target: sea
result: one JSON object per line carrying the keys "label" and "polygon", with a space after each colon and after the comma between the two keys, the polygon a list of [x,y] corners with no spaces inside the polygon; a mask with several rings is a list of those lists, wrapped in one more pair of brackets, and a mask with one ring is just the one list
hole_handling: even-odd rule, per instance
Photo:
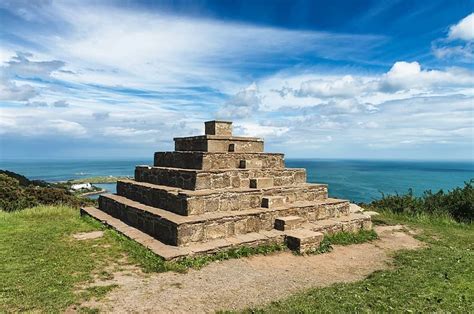
{"label": "sea", "polygon": [[[286,166],[293,168],[306,168],[308,182],[329,184],[329,196],[351,200],[355,202],[367,202],[381,198],[382,194],[405,194],[411,188],[415,195],[420,195],[426,190],[437,191],[441,189],[446,191],[458,187],[464,186],[464,182],[474,179],[474,161],[399,161],[377,160],[347,160],[325,159],[285,159]],[[0,169],[9,170],[23,175],[31,179],[39,179],[54,182],[98,176],[133,176],[135,165],[151,165],[153,160],[11,160],[0,161]],[[96,184],[112,193],[115,193],[115,184]]]}

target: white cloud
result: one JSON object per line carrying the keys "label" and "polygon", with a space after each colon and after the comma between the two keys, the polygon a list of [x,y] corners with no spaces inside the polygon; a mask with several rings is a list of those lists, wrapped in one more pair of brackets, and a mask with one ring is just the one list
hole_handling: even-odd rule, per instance
{"label": "white cloud", "polygon": [[432,70],[422,70],[420,64],[417,62],[405,62],[401,61],[394,64],[388,73],[386,73],[380,82],[382,90],[386,88],[395,91],[415,89],[429,89],[438,86],[445,88],[452,87],[468,87],[474,85],[474,77],[472,73],[463,69],[455,68],[447,69],[446,71]]}
{"label": "white cloud", "polygon": [[329,79],[330,80],[324,79],[309,80],[301,83],[300,89],[296,92],[297,96],[328,97],[351,97],[364,91],[367,87],[363,81],[354,79],[351,75],[346,75],[341,78]]}
{"label": "white cloud", "polygon": [[256,84],[252,83],[251,85],[244,89],[240,91],[232,97],[220,108],[216,114],[218,118],[226,119],[230,118],[235,119],[245,118],[255,114],[258,109],[261,102],[261,98],[258,94],[258,89]]}
{"label": "white cloud", "polygon": [[471,71],[460,68],[449,68],[442,70],[435,70],[423,69],[418,62],[407,62],[401,61],[394,63],[390,70],[385,73],[377,75],[332,75],[314,74],[286,73],[276,74],[257,83],[259,92],[255,97],[261,98],[260,110],[270,112],[287,108],[307,108],[318,107],[326,113],[359,112],[369,112],[376,111],[379,104],[389,101],[404,99],[426,95],[441,95],[466,94],[473,95],[471,87],[474,86],[474,76]]}
{"label": "white cloud", "polygon": [[452,25],[449,29],[447,37],[438,39],[432,42],[432,51],[435,56],[440,59],[449,59],[454,60],[457,62],[471,63],[474,59],[474,13],[471,13],[456,24]]}
{"label": "white cloud", "polygon": [[236,130],[241,134],[245,136],[258,137],[277,137],[281,136],[286,133],[290,129],[287,127],[283,127],[267,126],[256,123],[248,122],[241,122],[236,124]]}
{"label": "white cloud", "polygon": [[64,62],[56,60],[48,61],[31,61],[30,58],[34,55],[27,53],[17,52],[9,61],[5,62],[3,66],[0,66],[0,100],[15,101],[26,101],[31,99],[38,95],[39,91],[31,85],[27,83],[19,83],[19,81],[31,79],[48,79],[54,71],[58,70],[64,66]]}
{"label": "white cloud", "polygon": [[[422,145],[426,143],[463,143],[472,139],[473,74],[469,69],[455,68],[426,69],[417,62],[398,61],[384,73],[358,72],[349,68],[323,69],[292,65],[317,58],[348,61],[362,60],[372,62],[366,54],[384,43],[384,37],[292,30],[150,13],[85,4],[53,2],[36,15],[34,6],[25,12],[14,11],[27,19],[55,21],[64,28],[54,34],[40,32],[32,28],[18,33],[22,40],[42,46],[41,53],[13,55],[10,50],[0,50],[0,61],[4,61],[0,81],[0,98],[3,102],[0,123],[1,133],[40,138],[68,137],[101,142],[122,148],[122,142],[155,149],[156,143],[169,144],[172,137],[202,133],[202,121],[216,116],[235,120],[236,134],[266,137],[268,150],[278,149],[308,156],[348,156],[364,150]],[[433,52],[444,58],[468,58],[472,51],[472,37],[466,32],[464,20],[454,26]]]}
{"label": "white cloud", "polygon": [[6,79],[2,78],[0,73],[0,100],[17,101],[26,101],[36,96],[39,93],[32,86],[28,84],[24,84],[18,85],[16,83]]}
{"label": "white cloud", "polygon": [[5,115],[3,111],[0,117],[0,134],[15,134],[28,137],[42,137],[46,136],[69,137],[83,137],[87,135],[87,131],[85,127],[76,122],[62,119],[47,119],[39,121],[34,118],[36,117],[28,116],[17,117],[9,115]]}
{"label": "white cloud", "polygon": [[449,30],[448,38],[452,40],[458,39],[466,41],[470,41],[474,40],[474,13],[471,13],[456,24],[451,26]]}

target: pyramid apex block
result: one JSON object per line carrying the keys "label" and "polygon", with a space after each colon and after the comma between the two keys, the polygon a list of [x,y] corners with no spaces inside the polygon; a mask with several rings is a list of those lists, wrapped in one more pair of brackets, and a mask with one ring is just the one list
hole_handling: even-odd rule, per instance
{"label": "pyramid apex block", "polygon": [[209,121],[205,122],[205,134],[208,135],[232,136],[232,122],[228,121],[224,121],[212,120],[213,121]]}

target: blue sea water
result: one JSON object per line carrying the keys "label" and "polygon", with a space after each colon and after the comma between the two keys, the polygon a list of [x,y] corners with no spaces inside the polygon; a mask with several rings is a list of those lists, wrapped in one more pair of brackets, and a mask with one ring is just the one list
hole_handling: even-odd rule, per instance
{"label": "blue sea water", "polygon": [[[460,186],[464,186],[464,182],[474,178],[474,162],[392,161],[355,160],[299,159],[286,159],[287,167],[307,169],[308,182],[325,183],[329,185],[329,196],[347,199],[356,202],[367,202],[381,197],[381,193],[390,194],[397,193],[406,193],[410,187],[418,195],[429,189],[436,191],[440,189],[448,190]],[[152,160],[114,160],[42,161],[22,160],[20,161],[0,161],[0,169],[5,169],[19,173],[31,179],[40,179],[53,182],[96,176],[133,176],[135,165],[152,164]],[[102,187],[111,192],[115,192],[115,184],[103,184]]]}

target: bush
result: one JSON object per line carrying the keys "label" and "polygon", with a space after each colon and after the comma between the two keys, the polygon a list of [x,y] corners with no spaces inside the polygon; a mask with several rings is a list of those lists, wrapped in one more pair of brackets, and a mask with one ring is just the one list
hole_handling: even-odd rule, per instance
{"label": "bush", "polygon": [[40,205],[68,205],[73,207],[77,207],[84,204],[93,202],[91,200],[78,198],[73,195],[68,191],[64,189],[31,185],[25,187],[20,184],[19,180],[4,173],[0,173],[0,210],[9,212],[28,208]]}
{"label": "bush", "polygon": [[419,197],[414,196],[411,188],[406,195],[386,195],[382,194],[382,199],[374,201],[368,204],[363,204],[363,206],[370,207],[382,210],[386,210],[397,213],[402,213],[412,215],[423,213],[434,214],[448,214],[458,221],[471,223],[474,218],[474,195],[473,178],[469,182],[465,182],[464,188],[459,187],[445,193],[442,189],[434,194],[431,190],[426,191]]}
{"label": "bush", "polygon": [[44,187],[50,186],[51,185],[47,182],[42,180],[30,180],[26,177],[22,175],[6,170],[0,170],[0,174],[2,174],[7,175],[7,176],[18,180],[20,186],[24,186],[24,187],[32,185]]}

